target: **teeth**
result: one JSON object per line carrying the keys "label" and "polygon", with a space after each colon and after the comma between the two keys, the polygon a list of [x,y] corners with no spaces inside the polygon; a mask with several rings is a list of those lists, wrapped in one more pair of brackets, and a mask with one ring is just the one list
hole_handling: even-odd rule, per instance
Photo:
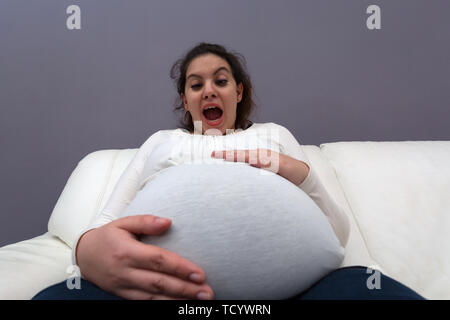
{"label": "teeth", "polygon": [[210,106],[204,109],[205,110],[206,110],[214,108],[219,108],[215,106]]}

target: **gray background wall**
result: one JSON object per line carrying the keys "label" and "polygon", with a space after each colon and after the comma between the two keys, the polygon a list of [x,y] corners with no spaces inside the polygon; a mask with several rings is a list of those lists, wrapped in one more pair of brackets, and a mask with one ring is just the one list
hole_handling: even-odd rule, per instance
{"label": "gray background wall", "polygon": [[[69,176],[79,160],[94,150],[116,148],[136,148],[156,130],[174,128],[176,118],[172,111],[176,91],[169,77],[169,68],[186,50],[201,41],[220,43],[243,54],[254,83],[259,110],[252,119],[257,122],[274,122],[287,126],[301,144],[317,144],[336,141],[355,141],[450,140],[449,118],[450,114],[450,4],[449,0],[344,1],[326,0],[291,1],[255,0],[179,0],[126,1],[0,0],[0,19],[0,246],[37,236],[47,231],[48,218]],[[73,3],[81,7],[81,30],[68,30],[66,8]],[[371,3],[381,7],[381,30],[368,30],[366,9]]]}

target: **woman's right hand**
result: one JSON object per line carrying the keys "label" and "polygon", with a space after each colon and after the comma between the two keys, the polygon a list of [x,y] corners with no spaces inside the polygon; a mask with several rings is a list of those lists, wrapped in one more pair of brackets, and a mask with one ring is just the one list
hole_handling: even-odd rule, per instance
{"label": "woman's right hand", "polygon": [[206,278],[205,273],[200,267],[176,254],[161,248],[140,242],[136,237],[141,234],[148,235],[158,235],[169,229],[172,220],[163,219],[150,215],[137,215],[118,219],[103,226],[84,233],[79,240],[76,252],[77,263],[84,278],[106,291],[126,299],[213,299],[213,291],[205,282]]}

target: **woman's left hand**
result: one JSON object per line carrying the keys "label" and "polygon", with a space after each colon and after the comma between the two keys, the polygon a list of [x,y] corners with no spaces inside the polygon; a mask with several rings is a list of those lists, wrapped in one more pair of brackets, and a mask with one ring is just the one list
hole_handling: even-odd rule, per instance
{"label": "woman's left hand", "polygon": [[267,149],[254,149],[252,150],[241,150],[213,151],[210,157],[225,159],[223,160],[234,162],[244,162],[250,164],[251,166],[267,170],[278,174],[298,186],[302,183],[309,173],[309,166],[304,162],[283,154]]}

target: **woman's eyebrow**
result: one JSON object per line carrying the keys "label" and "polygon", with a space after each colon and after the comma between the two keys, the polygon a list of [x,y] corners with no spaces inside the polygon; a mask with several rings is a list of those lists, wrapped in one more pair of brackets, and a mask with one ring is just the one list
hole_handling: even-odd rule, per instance
{"label": "woman's eyebrow", "polygon": [[[227,71],[229,73],[230,71],[225,67],[223,66],[219,68],[214,72],[214,75],[223,70]],[[185,79],[187,80],[192,77],[196,77],[201,78],[201,76],[196,74],[191,74]]]}

